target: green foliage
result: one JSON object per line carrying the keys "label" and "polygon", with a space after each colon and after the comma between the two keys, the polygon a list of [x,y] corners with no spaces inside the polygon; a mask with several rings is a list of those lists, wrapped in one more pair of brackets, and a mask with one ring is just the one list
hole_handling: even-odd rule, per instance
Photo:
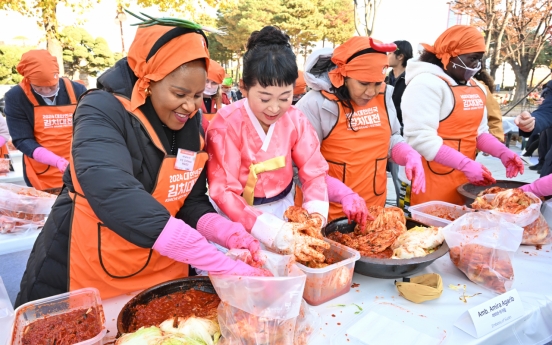
{"label": "green foliage", "polygon": [[116,62],[115,57],[109,48],[105,39],[99,37],[95,39],[83,28],[75,27],[65,27],[60,34],[60,39],[63,50],[63,56],[65,71],[68,76],[72,76],[77,72],[95,76],[100,72],[112,66]]}
{"label": "green foliage", "polygon": [[355,28],[354,19],[354,4],[349,0],[320,0],[318,9],[323,13],[324,21],[320,29],[322,32],[322,38],[336,45],[342,44],[343,43],[354,35]]}
{"label": "green foliage", "polygon": [[535,61],[535,66],[547,66],[551,68],[552,70],[552,41],[548,40],[550,41],[546,41],[542,50],[538,56],[536,62]]}
{"label": "green foliage", "polygon": [[319,12],[317,4],[314,0],[282,0],[280,9],[274,17],[275,23],[290,36],[290,42],[297,55],[303,51],[303,55],[307,55],[315,42],[321,40],[322,37],[320,29],[323,25],[324,18],[321,12]]}
{"label": "green foliage", "polygon": [[262,0],[241,0],[238,2],[230,2],[220,7],[217,13],[217,26],[223,29],[230,34],[223,36],[216,36],[217,41],[229,50],[235,53],[240,58],[245,51],[246,44],[250,34],[254,31],[259,30],[263,27],[272,23],[275,9],[274,7],[268,8],[266,3]]}
{"label": "green foliage", "polygon": [[16,67],[20,60],[23,53],[34,48],[30,47],[10,46],[0,46],[0,84],[11,84],[11,85],[19,83],[22,79],[22,76],[17,72]]}

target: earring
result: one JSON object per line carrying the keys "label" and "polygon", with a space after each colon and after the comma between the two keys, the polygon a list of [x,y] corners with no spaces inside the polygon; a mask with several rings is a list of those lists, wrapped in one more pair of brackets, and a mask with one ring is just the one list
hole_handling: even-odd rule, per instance
{"label": "earring", "polygon": [[150,97],[151,95],[151,90],[148,88],[150,87],[146,88],[145,91],[144,89],[146,97]]}

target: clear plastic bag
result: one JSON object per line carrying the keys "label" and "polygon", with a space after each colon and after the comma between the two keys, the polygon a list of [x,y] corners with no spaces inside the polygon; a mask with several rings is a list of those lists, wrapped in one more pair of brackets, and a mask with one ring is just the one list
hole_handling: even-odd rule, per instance
{"label": "clear plastic bag", "polygon": [[548,244],[552,243],[552,233],[548,224],[545,218],[542,214],[534,222],[529,225],[524,227],[523,237],[522,244],[527,245],[541,245]]}
{"label": "clear plastic bag", "polygon": [[4,158],[0,158],[0,174],[6,174],[10,172],[10,159]]}
{"label": "clear plastic bag", "polygon": [[0,340],[0,344],[4,344],[7,343],[8,339],[11,335],[10,328],[11,330],[13,322],[15,316],[13,308],[7,292],[1,277],[0,278]]}
{"label": "clear plastic bag", "polygon": [[[529,196],[534,203],[530,205],[524,210],[517,214],[508,213],[499,211],[494,208],[486,211],[500,216],[504,219],[509,222],[523,227],[527,226],[536,221],[540,214],[540,210],[542,205],[542,200],[533,194],[529,192],[525,192],[526,195]],[[489,203],[493,203],[492,202],[497,194],[488,194],[481,197]]]}
{"label": "clear plastic bag", "polygon": [[498,215],[484,212],[477,213],[469,213],[443,228],[443,233],[450,250],[449,254],[454,265],[462,271],[472,282],[498,293],[504,293],[511,288],[514,278],[513,266],[511,261],[522,240],[524,228],[508,222]]}
{"label": "clear plastic bag", "polygon": [[8,183],[0,183],[0,233],[15,233],[38,228],[44,225],[45,220],[49,214],[52,206],[56,199],[56,196],[30,188]]}
{"label": "clear plastic bag", "polygon": [[[306,279],[306,275],[295,265],[291,256],[284,256],[264,251],[260,252],[267,258],[262,267],[270,270],[275,277],[255,277],[220,275],[210,275],[211,281],[221,300],[218,310],[218,319],[222,336],[221,345],[300,344],[295,342],[295,331],[303,302],[302,297]],[[301,329],[306,329],[303,321],[300,321]],[[304,310],[303,315],[311,315]]]}

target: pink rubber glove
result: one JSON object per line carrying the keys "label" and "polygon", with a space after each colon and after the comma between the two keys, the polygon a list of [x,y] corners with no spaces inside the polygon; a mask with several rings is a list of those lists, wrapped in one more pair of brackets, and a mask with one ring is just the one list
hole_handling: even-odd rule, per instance
{"label": "pink rubber glove", "polygon": [[494,157],[499,158],[506,168],[506,175],[509,179],[515,177],[519,174],[523,174],[524,170],[523,162],[517,154],[510,150],[502,143],[492,135],[488,133],[482,133],[477,139],[477,149],[484,152],[488,153]]}
{"label": "pink rubber glove", "polygon": [[208,240],[230,249],[248,249],[251,253],[254,261],[259,261],[260,259],[259,255],[260,245],[258,240],[256,239],[246,231],[242,224],[231,221],[216,213],[208,213],[200,218],[197,225],[197,231],[201,234]]}
{"label": "pink rubber glove", "polygon": [[267,276],[267,271],[265,270],[254,268],[241,261],[235,261],[225,255],[208,242],[200,233],[186,224],[181,220],[171,217],[170,218],[152,248],[162,255],[183,263],[190,264],[199,269],[207,271],[213,274],[223,274],[253,276]]}
{"label": "pink rubber glove", "polygon": [[41,163],[46,164],[52,166],[56,166],[62,174],[66,169],[69,163],[66,159],[55,154],[43,147],[37,147],[33,152],[33,156],[32,158]]}
{"label": "pink rubber glove", "polygon": [[426,189],[425,180],[425,175],[423,167],[421,155],[410,146],[403,142],[402,142],[395,145],[391,151],[391,157],[394,162],[401,166],[405,166],[405,172],[407,177],[412,183],[412,190],[414,194],[425,193]]}
{"label": "pink rubber glove", "polygon": [[539,197],[546,197],[552,195],[552,175],[548,175],[538,179],[532,183],[521,187],[519,188],[525,192],[530,192],[534,194]]}
{"label": "pink rubber glove", "polygon": [[6,145],[7,140],[3,137],[0,136],[0,147],[4,146],[5,143]]}
{"label": "pink rubber glove", "polygon": [[364,230],[367,220],[373,220],[373,218],[370,214],[366,205],[366,203],[358,194],[353,191],[341,181],[326,174],[326,180],[328,192],[328,197],[330,202],[341,203],[343,211],[348,218],[349,222],[354,221]]}
{"label": "pink rubber glove", "polygon": [[458,151],[451,148],[445,145],[442,145],[437,154],[434,160],[436,162],[458,170],[463,172],[468,179],[470,183],[480,186],[485,186],[497,183],[488,169],[480,163],[470,159]]}

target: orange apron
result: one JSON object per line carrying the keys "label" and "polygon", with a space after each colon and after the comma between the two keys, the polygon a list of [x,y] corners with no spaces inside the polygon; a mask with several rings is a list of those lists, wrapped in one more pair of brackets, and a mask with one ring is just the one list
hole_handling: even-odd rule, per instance
{"label": "orange apron", "polygon": [[212,99],[211,104],[211,108],[209,112],[207,110],[204,102],[202,101],[201,105],[202,113],[203,118],[210,122],[215,116],[217,112],[215,99]]}
{"label": "orange apron", "polygon": [[[161,255],[152,249],[139,247],[129,242],[107,227],[97,217],[87,201],[74,170],[73,157],[71,156],[70,170],[75,191],[69,193],[73,201],[73,210],[70,243],[69,287],[70,291],[86,287],[95,287],[100,291],[102,299],[113,297],[126,293],[144,289],[169,280],[188,276],[188,265]],[[144,114],[139,110],[131,113],[129,100],[120,96],[116,96],[131,114],[142,124],[155,146],[165,154],[152,195],[160,203],[174,216],[180,210],[202,171],[208,159],[207,152],[198,151],[193,171],[175,170],[176,157],[166,153],[161,142]],[[204,146],[203,139],[200,135],[200,151]]]}
{"label": "orange apron", "polygon": [[[486,97],[482,89],[471,80],[468,85],[452,85],[445,80],[453,92],[455,103],[451,114],[446,118],[440,121],[437,133],[443,140],[443,144],[455,149],[474,161],[476,154],[476,146],[477,132],[483,117],[486,101]],[[462,172],[433,161],[429,162],[422,157],[426,181],[426,192],[422,194],[410,194],[410,205],[416,205],[425,202],[438,200],[464,206],[464,199],[457,191],[457,187],[469,181]]]}
{"label": "orange apron", "polygon": [[[385,84],[382,84],[381,92],[362,107],[354,105],[354,113],[352,119],[352,126],[356,131],[351,130],[346,114],[347,109],[338,101],[339,113],[336,125],[327,137],[323,139],[320,150],[329,165],[329,175],[340,180],[365,200],[368,206],[375,205],[384,206],[386,199],[387,177],[386,168],[391,134],[392,134],[385,101]],[[340,203],[330,203],[330,207],[328,221],[345,216]],[[323,95],[330,100],[334,101],[338,100],[335,95],[322,91]]]}
{"label": "orange apron", "polygon": [[[31,90],[29,84],[20,83],[20,85],[34,107],[34,133],[35,139],[39,145],[59,156],[69,160],[70,148],[73,133],[72,116],[77,104],[77,99],[71,83],[67,78],[62,78],[70,99],[70,104],[66,105],[60,105],[44,106],[40,105]],[[55,188],[63,187],[62,174],[54,165],[53,167],[39,162],[25,155],[24,158],[26,176],[33,187],[39,190]]]}

